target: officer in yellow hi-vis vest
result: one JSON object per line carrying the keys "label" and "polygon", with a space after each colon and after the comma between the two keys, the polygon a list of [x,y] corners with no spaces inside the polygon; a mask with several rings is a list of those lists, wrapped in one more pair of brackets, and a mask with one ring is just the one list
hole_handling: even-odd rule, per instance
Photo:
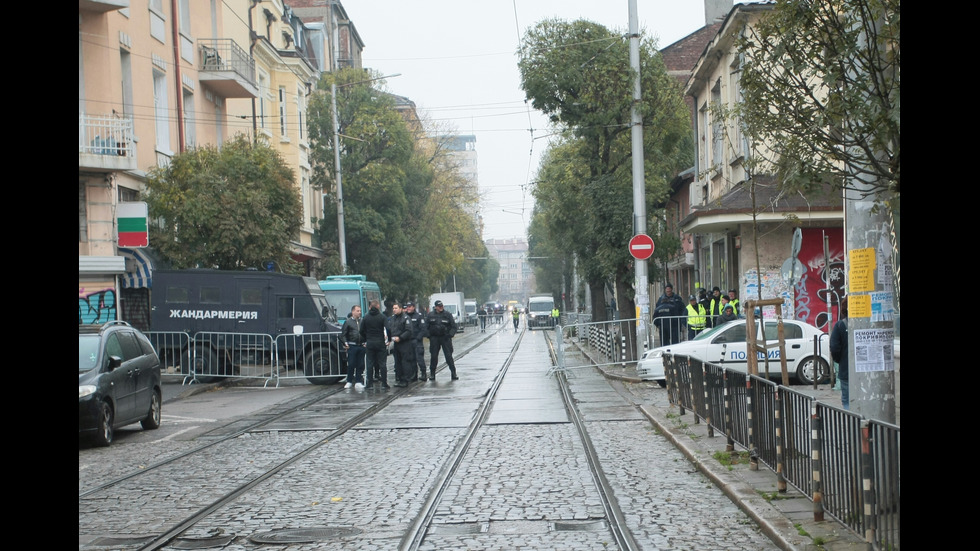
{"label": "officer in yellow hi-vis vest", "polygon": [[560,312],[559,308],[556,305],[551,312],[551,326],[553,327],[557,326],[559,322]]}
{"label": "officer in yellow hi-vis vest", "polygon": [[699,303],[694,295],[690,295],[689,299],[689,303],[686,308],[687,314],[688,336],[688,340],[693,340],[695,336],[701,332],[705,327],[707,314],[704,306]]}

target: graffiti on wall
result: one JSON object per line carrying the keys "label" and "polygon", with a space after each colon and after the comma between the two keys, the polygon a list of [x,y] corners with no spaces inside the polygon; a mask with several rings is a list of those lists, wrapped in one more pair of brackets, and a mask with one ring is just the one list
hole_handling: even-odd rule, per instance
{"label": "graffiti on wall", "polygon": [[111,287],[93,291],[89,291],[79,286],[79,324],[96,324],[103,323],[116,319],[116,302],[115,290]]}
{"label": "graffiti on wall", "polygon": [[[742,287],[745,291],[743,295],[738,298],[742,301],[758,299],[761,295],[762,299],[782,298],[784,303],[782,309],[783,318],[790,318],[793,311],[791,290],[789,284],[782,278],[780,269],[773,267],[764,271],[760,279],[756,270],[749,270],[744,273]],[[771,307],[762,308],[763,318],[772,319],[776,317],[775,308]],[[760,284],[762,293],[760,294]]]}
{"label": "graffiti on wall", "polygon": [[[824,229],[803,229],[802,245],[798,258],[805,268],[804,272],[796,283],[795,290],[796,295],[795,318],[808,323],[828,332],[837,315],[838,302],[845,294],[845,274],[843,228],[826,228]],[[826,259],[823,244],[825,234],[828,239],[828,254]]]}

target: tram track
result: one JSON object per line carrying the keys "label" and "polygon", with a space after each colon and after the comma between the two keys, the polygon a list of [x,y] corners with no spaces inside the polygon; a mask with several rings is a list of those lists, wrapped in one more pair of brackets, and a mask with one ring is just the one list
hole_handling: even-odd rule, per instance
{"label": "tram track", "polygon": [[[166,527],[135,543],[140,550],[174,549],[207,542],[189,535],[196,526],[231,504],[254,492],[266,483],[274,481],[280,473],[317,453],[355,427],[388,408],[416,385],[405,390],[387,393],[368,408],[348,417],[334,428],[316,436],[313,441],[296,444],[283,457],[255,467],[254,472],[236,473],[241,480],[235,480],[231,474],[218,495],[203,499],[193,511],[185,511],[182,519],[176,515],[166,521]],[[444,456],[425,485],[424,501],[411,520],[396,533],[388,534],[389,539],[398,536],[398,549],[409,551],[421,550],[446,493],[481,430],[487,427],[487,419],[498,397],[498,392],[511,364],[517,355],[527,331],[521,330],[503,361],[494,368],[495,374],[468,423],[459,426],[453,449]],[[302,400],[218,439],[81,492],[79,500],[104,499],[112,492],[136,491],[141,478],[166,467],[179,471],[182,460],[191,463],[202,461],[208,451],[253,432],[269,432],[265,428],[274,422],[304,409],[319,406],[341,391],[336,389],[324,394]],[[568,417],[572,421],[586,455],[588,467],[604,513],[605,524],[616,547],[623,550],[638,549],[604,474],[581,414],[578,410],[564,374],[557,372],[556,379]],[[477,350],[497,332],[492,332],[466,345],[464,350],[454,356],[457,362]],[[554,348],[547,332],[541,332],[548,345],[550,359],[554,363]],[[296,439],[302,438],[303,431],[294,431]],[[159,484],[159,480],[149,479],[148,485]],[[218,492],[222,484],[215,484],[213,491]]]}

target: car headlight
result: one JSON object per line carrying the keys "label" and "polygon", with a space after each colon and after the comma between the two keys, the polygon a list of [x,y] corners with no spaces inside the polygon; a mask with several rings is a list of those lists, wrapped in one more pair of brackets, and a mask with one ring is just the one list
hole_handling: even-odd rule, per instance
{"label": "car headlight", "polygon": [[96,385],[79,385],[79,397],[80,399],[84,397],[88,396],[96,392]]}

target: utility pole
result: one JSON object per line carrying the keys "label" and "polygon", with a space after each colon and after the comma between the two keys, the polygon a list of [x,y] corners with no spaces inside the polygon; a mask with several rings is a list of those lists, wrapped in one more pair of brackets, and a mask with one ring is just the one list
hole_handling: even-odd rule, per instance
{"label": "utility pole", "polygon": [[[849,409],[865,417],[894,424],[896,420],[896,391],[894,350],[895,332],[895,317],[894,298],[896,293],[891,238],[892,197],[886,194],[878,195],[871,180],[873,172],[855,166],[844,190],[846,260],[848,299],[848,323]],[[864,153],[855,147],[854,158],[859,160]],[[861,41],[869,40],[867,33],[863,32],[858,36]]]}
{"label": "utility pole", "polygon": [[[636,74],[633,87],[633,102],[631,110],[632,174],[633,185],[634,235],[646,234],[646,216],[642,120],[639,107],[642,100],[639,49],[638,18],[636,0],[629,0],[629,50],[630,66]],[[647,261],[636,259],[635,264],[635,302],[639,310],[636,331],[637,358],[642,355],[648,332],[647,321],[650,311],[650,304]]]}

